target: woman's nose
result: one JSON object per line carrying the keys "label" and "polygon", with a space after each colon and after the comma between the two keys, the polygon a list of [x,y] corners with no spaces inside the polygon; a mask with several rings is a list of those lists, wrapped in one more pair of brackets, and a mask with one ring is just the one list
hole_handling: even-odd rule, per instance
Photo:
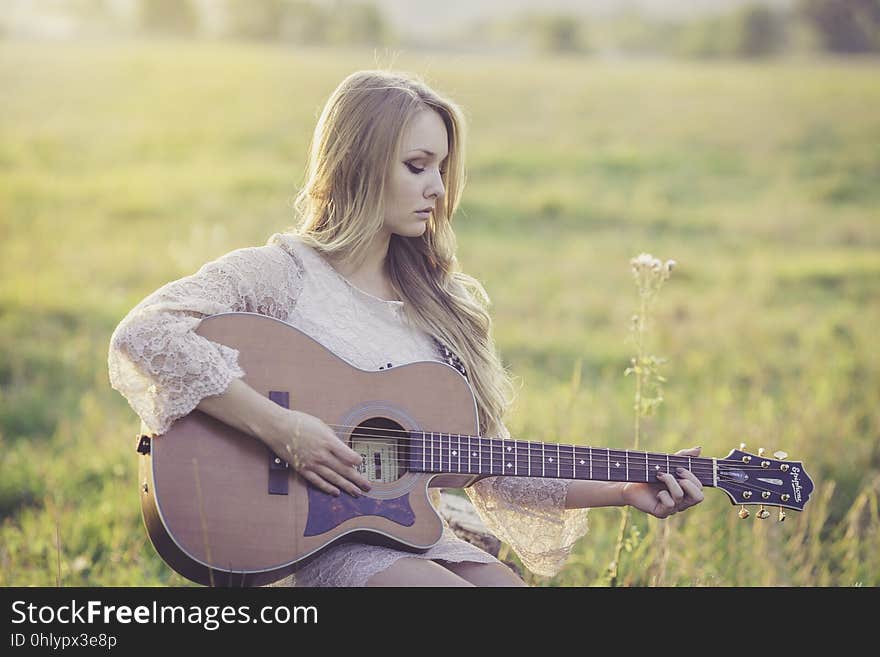
{"label": "woman's nose", "polygon": [[431,176],[430,183],[425,191],[425,196],[428,198],[440,199],[444,194],[445,190],[441,175],[438,170],[435,174]]}

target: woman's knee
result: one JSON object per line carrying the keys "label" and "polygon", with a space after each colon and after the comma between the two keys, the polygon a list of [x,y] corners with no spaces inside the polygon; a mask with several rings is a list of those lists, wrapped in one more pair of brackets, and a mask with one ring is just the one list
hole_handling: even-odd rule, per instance
{"label": "woman's knee", "polygon": [[475,586],[488,587],[522,587],[527,585],[516,573],[507,566],[501,563],[452,562],[444,562],[443,566]]}
{"label": "woman's knee", "polygon": [[412,557],[404,557],[396,561],[386,569],[375,574],[366,582],[366,586],[371,587],[415,586],[426,587],[472,587],[474,584],[437,563],[431,560]]}

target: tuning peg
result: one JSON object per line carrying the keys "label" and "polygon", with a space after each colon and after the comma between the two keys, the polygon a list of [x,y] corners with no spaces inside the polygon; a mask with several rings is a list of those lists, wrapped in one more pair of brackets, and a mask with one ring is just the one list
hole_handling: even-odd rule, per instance
{"label": "tuning peg", "polygon": [[785,520],[786,516],[785,512],[783,508],[784,507],[779,507],[779,511],[778,520],[779,522],[783,522]]}
{"label": "tuning peg", "polygon": [[758,456],[761,457],[764,455],[765,449],[762,447],[758,449]]}
{"label": "tuning peg", "polygon": [[780,450],[774,453],[774,457],[778,459],[779,460],[784,460],[789,455],[785,452]]}
{"label": "tuning peg", "polygon": [[756,513],[756,517],[760,519],[765,519],[769,517],[769,513],[770,512],[765,509],[763,503],[760,507],[759,511]]}
{"label": "tuning peg", "polygon": [[744,505],[743,506],[742,504],[741,509],[738,513],[739,518],[742,519],[746,519],[750,514],[748,510],[746,509]]}
{"label": "tuning peg", "polygon": [[746,446],[746,443],[742,442],[741,441],[739,448],[741,450],[745,450]]}

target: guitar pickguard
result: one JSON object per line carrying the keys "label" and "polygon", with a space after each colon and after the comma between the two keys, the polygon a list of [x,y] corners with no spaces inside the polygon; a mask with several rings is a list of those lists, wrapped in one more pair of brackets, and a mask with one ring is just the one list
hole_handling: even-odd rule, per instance
{"label": "guitar pickguard", "polygon": [[357,517],[369,515],[383,517],[402,526],[412,526],[415,522],[415,514],[410,504],[409,493],[396,498],[378,500],[366,496],[355,498],[343,492],[339,497],[325,493],[310,485],[308,485],[308,516],[304,536],[315,536],[328,532],[347,520]]}

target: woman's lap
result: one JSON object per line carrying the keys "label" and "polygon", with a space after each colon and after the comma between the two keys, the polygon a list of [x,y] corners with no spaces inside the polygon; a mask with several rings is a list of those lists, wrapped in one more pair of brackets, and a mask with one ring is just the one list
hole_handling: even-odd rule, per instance
{"label": "woman's lap", "polygon": [[491,564],[507,568],[493,556],[449,533],[445,534],[437,544],[425,552],[415,553],[383,546],[359,543],[344,543],[330,547],[295,572],[295,586],[314,587],[354,587],[367,586],[370,579],[391,568],[401,561],[407,560],[406,564],[399,566],[397,570],[413,571],[420,568],[415,562],[424,562],[434,566],[427,565],[421,568],[428,573],[436,573],[440,579],[444,574],[436,570],[436,566],[443,567],[454,575],[460,576],[450,569],[448,565],[467,562],[475,566]]}

